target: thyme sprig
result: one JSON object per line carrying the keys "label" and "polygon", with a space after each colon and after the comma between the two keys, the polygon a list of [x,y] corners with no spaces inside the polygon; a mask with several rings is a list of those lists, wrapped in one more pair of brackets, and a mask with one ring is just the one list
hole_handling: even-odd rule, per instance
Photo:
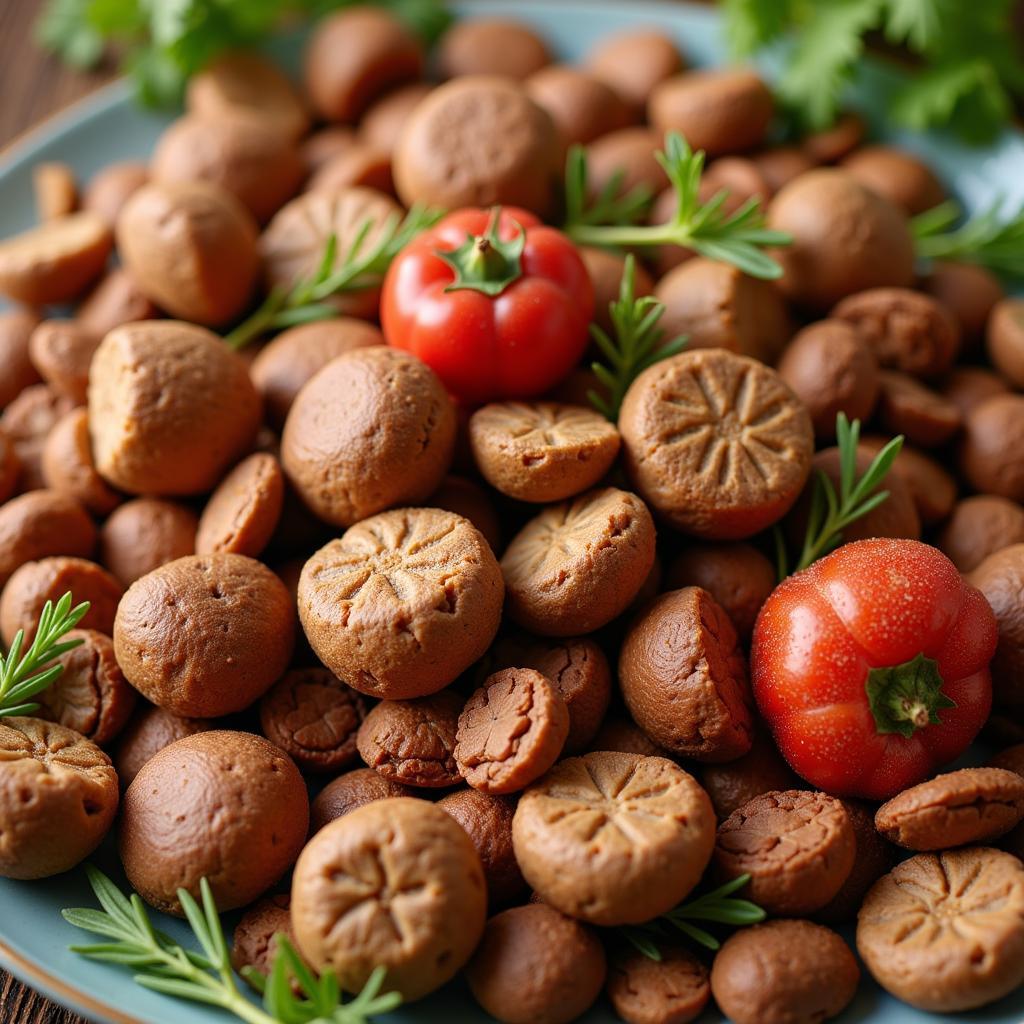
{"label": "thyme sprig", "polygon": [[950,200],[918,215],[911,222],[917,256],[923,260],[946,259],[976,264],[1017,281],[1024,280],[1024,203],[1008,217],[1004,212],[1005,202],[998,198],[989,208],[971,218],[962,221],[963,211],[959,204]]}

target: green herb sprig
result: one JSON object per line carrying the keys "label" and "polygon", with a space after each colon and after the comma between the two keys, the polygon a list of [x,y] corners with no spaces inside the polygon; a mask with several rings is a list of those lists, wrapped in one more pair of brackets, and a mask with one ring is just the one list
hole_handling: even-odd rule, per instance
{"label": "green herb sprig", "polygon": [[593,372],[605,390],[604,395],[595,390],[588,391],[588,397],[593,406],[611,421],[616,422],[625,393],[635,378],[650,366],[681,351],[688,340],[684,335],[666,341],[658,323],[666,307],[653,296],[635,297],[635,259],[630,253],[625,260],[618,299],[608,305],[614,328],[614,339],[595,323],[590,326],[591,336],[607,361],[607,365],[597,362],[590,364]]}
{"label": "green herb sprig", "polygon": [[750,874],[744,874],[707,893],[684,902],[672,910],[650,922],[637,926],[626,926],[618,930],[628,943],[650,959],[660,961],[662,957],[659,943],[670,941],[674,930],[709,950],[719,950],[721,943],[715,936],[694,922],[718,924],[736,928],[764,921],[767,913],[752,901],[732,896],[749,882]]}
{"label": "green herb sprig", "polygon": [[913,218],[911,224],[917,256],[923,260],[945,259],[976,264],[1016,281],[1024,281],[1024,204],[1008,216],[1003,213],[1005,202],[998,200],[981,213],[964,221],[962,208],[954,201],[950,200]]}
{"label": "green herb sprig", "polygon": [[654,199],[654,191],[645,184],[639,184],[624,192],[625,171],[620,169],[615,171],[597,194],[591,197],[588,191],[588,170],[586,149],[577,143],[570,148],[567,156],[565,182],[565,224],[567,230],[589,225],[632,225],[643,221]]}
{"label": "green herb sprig", "polygon": [[48,664],[83,643],[81,639],[62,641],[62,637],[75,628],[89,610],[89,601],[72,607],[72,593],[66,592],[55,605],[48,600],[43,607],[32,644],[22,653],[25,635],[23,630],[18,629],[6,658],[0,654],[0,717],[34,714],[40,707],[32,698],[50,686],[62,673],[63,665]]}
{"label": "green herb sprig", "polygon": [[[264,994],[262,1010],[240,991],[232,969],[228,947],[209,884],[204,877],[200,882],[201,906],[185,889],[177,893],[200,950],[186,949],[154,927],[141,898],[133,892],[129,898],[103,873],[88,865],[88,878],[102,909],[64,909],[61,915],[73,926],[108,939],[102,943],[70,947],[72,951],[96,961],[127,966],[137,970],[134,980],[141,986],[180,999],[218,1007],[251,1024],[365,1024],[375,1016],[392,1010],[402,1003],[399,993],[381,993],[386,970],[378,966],[361,992],[350,1001],[344,1003],[335,973],[327,969],[318,979],[302,961],[285,935],[276,935],[276,952],[270,976],[264,979],[257,971],[247,972]],[[293,991],[293,981],[299,986],[300,996]]]}
{"label": "green herb sprig", "polygon": [[391,263],[398,253],[420,233],[440,219],[441,211],[414,204],[403,218],[393,212],[381,223],[377,240],[369,246],[366,239],[377,223],[370,217],[362,223],[339,264],[337,237],[332,234],[328,239],[318,267],[312,277],[297,282],[289,288],[274,288],[259,308],[226,336],[225,341],[232,349],[239,350],[267,332],[338,316],[338,309],[328,301],[334,296],[379,287]]}
{"label": "green herb sprig", "polygon": [[[705,160],[704,151],[694,152],[680,134],[671,132],[666,135],[664,150],[656,155],[676,193],[677,203],[675,214],[667,223],[656,225],[637,225],[626,223],[597,223],[595,210],[579,206],[580,175],[586,180],[585,158],[578,152],[568,163],[566,189],[569,217],[565,226],[566,233],[578,244],[627,248],[675,245],[692,249],[706,258],[731,264],[753,277],[775,279],[781,276],[782,268],[764,249],[791,244],[792,238],[788,234],[766,228],[759,198],[751,198],[732,214],[723,210],[729,191],[721,190],[707,202],[700,202],[699,191]],[[586,217],[582,220],[572,220],[573,216],[579,217],[581,208]]]}

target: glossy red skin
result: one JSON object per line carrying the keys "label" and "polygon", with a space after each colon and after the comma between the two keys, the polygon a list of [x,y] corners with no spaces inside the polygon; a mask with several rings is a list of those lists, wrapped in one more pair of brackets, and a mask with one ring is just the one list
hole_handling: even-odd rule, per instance
{"label": "glossy red skin", "polygon": [[[911,540],[875,539],[848,544],[780,584],[762,608],[755,626],[751,656],[751,678],[756,701],[788,763],[807,781],[833,795],[883,800],[933,775],[937,768],[961,755],[984,725],[991,709],[991,682],[988,666],[996,648],[997,626],[990,606],[978,590],[966,583],[946,556],[931,546]],[[865,688],[869,668],[903,664],[921,653],[937,661],[945,692],[957,706],[938,711],[942,723],[917,730],[911,738],[877,732]]]}
{"label": "glossy red skin", "polygon": [[573,369],[585,351],[594,302],[593,287],[588,272],[571,240],[524,209],[504,207],[499,222],[498,237],[509,240],[526,230],[521,276],[495,298],[468,288],[445,293],[444,289],[454,280],[454,270],[436,255],[437,250],[450,251],[461,245],[469,234],[485,234],[493,211],[486,209],[464,209],[448,215],[433,228],[419,236],[394,259],[384,281],[380,319],[388,343],[412,353],[434,369],[455,399],[470,403],[535,396],[549,390]]}

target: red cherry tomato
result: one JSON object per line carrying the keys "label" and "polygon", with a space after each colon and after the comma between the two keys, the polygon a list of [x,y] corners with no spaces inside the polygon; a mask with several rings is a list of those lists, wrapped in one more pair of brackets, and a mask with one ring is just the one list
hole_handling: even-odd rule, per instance
{"label": "red cherry tomato", "polygon": [[532,213],[516,208],[502,208],[495,226],[491,209],[466,209],[450,214],[399,253],[385,277],[381,306],[381,322],[388,343],[415,355],[435,370],[454,397],[470,404],[542,394],[563,379],[584,355],[594,303],[593,288],[587,270],[572,242],[555,229],[542,225]]}
{"label": "red cherry tomato", "polygon": [[785,758],[804,779],[831,794],[883,800],[924,779],[965,750],[985,723],[992,703],[989,664],[997,643],[997,624],[984,595],[964,581],[948,558],[932,546],[909,540],[877,539],[848,544],[782,583],[763,606],[755,627],[751,656],[751,674],[755,698]]}

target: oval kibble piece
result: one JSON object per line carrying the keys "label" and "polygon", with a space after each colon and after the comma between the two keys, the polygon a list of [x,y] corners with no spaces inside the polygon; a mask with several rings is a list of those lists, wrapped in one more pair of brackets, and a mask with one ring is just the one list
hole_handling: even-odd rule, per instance
{"label": "oval kibble piece", "polygon": [[153,498],[138,498],[121,505],[110,514],[100,531],[100,560],[126,587],[153,570],[179,558],[194,554],[198,520],[196,514],[184,504]]}
{"label": "oval kibble piece", "polygon": [[[239,920],[232,935],[231,964],[240,975],[245,967],[255,968],[265,977],[269,976],[278,949],[277,936],[282,933],[294,947],[295,939],[290,916],[290,895],[286,893],[262,898],[248,908]],[[251,985],[251,981],[243,975],[243,979]]]}
{"label": "oval kibble piece", "polygon": [[33,331],[29,343],[29,353],[33,363],[42,378],[56,390],[80,404],[85,403],[90,364],[101,339],[76,321],[52,319],[41,322]]}
{"label": "oval kibble piece", "polygon": [[1024,395],[1008,393],[989,398],[976,405],[965,417],[962,441],[959,447],[959,469],[966,481],[977,491],[999,495],[1018,502],[1024,502],[1024,461],[1020,457],[1024,440]]}
{"label": "oval kibble piece", "polygon": [[257,452],[243,460],[225,476],[211,496],[199,520],[195,548],[197,554],[220,552],[243,554],[255,558],[261,553],[271,539],[281,514],[284,497],[284,478],[279,462],[272,454]]}
{"label": "oval kibble piece", "polygon": [[0,586],[4,585],[18,567],[36,559],[57,555],[87,557],[92,554],[96,544],[96,527],[81,504],[70,496],[49,490],[37,490],[21,495],[0,506]]}
{"label": "oval kibble piece", "polygon": [[24,389],[4,410],[0,420],[0,429],[12,444],[20,465],[18,484],[19,490],[30,491],[46,487],[42,472],[42,453],[47,437],[58,421],[75,407],[75,401],[47,384],[37,384]]}
{"label": "oval kibble piece", "polygon": [[547,47],[541,36],[525,23],[511,19],[484,17],[474,17],[457,21],[445,32],[438,45],[437,59],[442,76],[448,78],[485,73],[517,79],[526,79],[549,63],[551,58]]}
{"label": "oval kibble piece", "polygon": [[76,310],[76,323],[88,334],[95,338],[97,344],[108,332],[126,323],[157,318],[159,312],[154,305],[139,289],[129,272],[122,267],[114,267],[104,276]]}
{"label": "oval kibble piece", "polygon": [[770,733],[762,728],[755,728],[752,746],[748,752],[735,760],[700,765],[697,774],[698,779],[709,795],[719,821],[723,821],[754,798],[773,791],[783,791],[799,787],[800,781],[783,759]]}
{"label": "oval kibble piece", "polygon": [[107,516],[123,501],[122,496],[109,486],[97,472],[92,456],[88,424],[88,414],[85,408],[80,407],[73,410],[56,423],[47,436],[42,452],[41,463],[42,474],[48,487],[55,491],[68,494],[97,516]]}
{"label": "oval kibble piece", "polygon": [[883,146],[865,146],[856,150],[841,161],[839,166],[863,185],[902,208],[911,216],[927,211],[941,204],[947,197],[946,190],[928,165],[913,155],[895,148]]}
{"label": "oval kibble piece", "polygon": [[404,796],[415,797],[415,790],[400,783],[385,778],[374,769],[363,767],[348,771],[334,779],[324,787],[313,801],[311,807],[311,834],[317,832],[330,822],[360,807],[377,800]]}
{"label": "oval kibble piece", "polygon": [[630,106],[636,115],[642,113],[652,92],[658,84],[683,69],[684,62],[676,43],[668,34],[650,29],[639,29],[632,31],[618,31],[597,43],[588,54],[585,65],[595,76],[609,84]]}
{"label": "oval kibble piece", "polygon": [[83,210],[95,213],[112,229],[115,227],[118,216],[128,200],[135,192],[149,181],[149,172],[146,164],[132,161],[126,161],[110,164],[100,170],[89,180],[83,192],[82,203]]}
{"label": "oval kibble piece", "polygon": [[710,997],[709,971],[703,962],[689,950],[659,943],[660,960],[656,961],[636,950],[621,952],[613,958],[609,971],[606,991],[616,1013],[628,1024],[687,1024],[700,1016]]}
{"label": "oval kibble piece", "polygon": [[577,68],[566,65],[554,65],[535,72],[525,82],[530,97],[550,114],[565,145],[586,144],[608,132],[622,127],[630,120],[625,105],[616,92],[603,81]]}
{"label": "oval kibble piece", "polygon": [[113,755],[122,789],[128,788],[144,765],[161,750],[177,740],[214,727],[212,720],[177,716],[157,706],[144,704],[136,712],[120,736]]}
{"label": "oval kibble piece", "polygon": [[980,494],[965,498],[956,504],[946,524],[937,538],[936,544],[953,562],[962,573],[972,572],[990,555],[1006,547],[1024,542],[1024,505],[996,495]]}
{"label": "oval kibble piece", "polygon": [[4,408],[20,395],[23,390],[41,380],[29,357],[29,345],[32,332],[39,322],[39,317],[35,312],[25,309],[11,309],[0,312],[0,409]]}

